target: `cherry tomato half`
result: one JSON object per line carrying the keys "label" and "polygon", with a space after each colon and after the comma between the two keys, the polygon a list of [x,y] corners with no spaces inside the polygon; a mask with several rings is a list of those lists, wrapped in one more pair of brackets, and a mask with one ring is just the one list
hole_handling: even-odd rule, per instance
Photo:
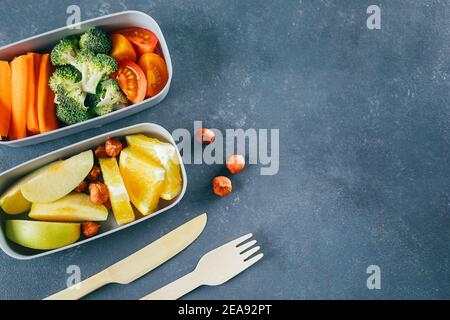
{"label": "cherry tomato half", "polygon": [[158,42],[158,39],[154,33],[149,30],[143,28],[135,27],[128,28],[122,29],[115,32],[123,35],[132,43],[136,50],[138,57],[146,53],[154,52],[156,46]]}
{"label": "cherry tomato half", "polygon": [[120,61],[127,60],[135,61],[137,60],[137,56],[135,51],[132,45],[125,36],[121,34],[115,33],[111,35],[112,44],[112,48],[111,55],[116,61]]}
{"label": "cherry tomato half", "polygon": [[142,55],[138,62],[139,65],[143,70],[147,80],[147,88],[146,97],[151,97],[156,95],[163,89],[166,84],[168,80],[168,72],[166,64],[163,58],[155,53],[147,53]]}
{"label": "cherry tomato half", "polygon": [[130,101],[134,104],[143,101],[145,97],[147,86],[147,81],[144,73],[138,65],[132,61],[121,61],[117,72],[113,76],[118,82],[120,87]]}

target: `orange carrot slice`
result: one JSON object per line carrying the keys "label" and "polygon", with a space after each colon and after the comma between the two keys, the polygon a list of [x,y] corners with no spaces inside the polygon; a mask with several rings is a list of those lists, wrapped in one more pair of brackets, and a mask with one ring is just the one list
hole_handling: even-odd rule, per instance
{"label": "orange carrot slice", "polygon": [[9,63],[6,61],[0,61],[0,141],[3,137],[7,137],[8,135],[11,119],[11,73]]}
{"label": "orange carrot slice", "polygon": [[24,55],[16,58],[10,63],[11,73],[11,88],[12,114],[9,135],[10,140],[25,138],[27,135],[26,128],[27,116],[26,118],[27,104],[27,82],[28,56]]}
{"label": "orange carrot slice", "polygon": [[32,53],[28,53],[28,61],[27,84],[27,128],[29,132],[35,134],[40,132],[38,120],[37,107],[37,96],[36,92],[37,88],[36,73],[35,61],[40,55]]}
{"label": "orange carrot slice", "polygon": [[54,96],[52,91],[49,87],[48,83],[50,75],[52,71],[49,54],[43,54],[41,57],[40,69],[39,72],[38,93],[37,106],[38,116],[38,120],[41,133],[48,132],[54,130],[58,128],[58,122],[56,116],[54,100]]}

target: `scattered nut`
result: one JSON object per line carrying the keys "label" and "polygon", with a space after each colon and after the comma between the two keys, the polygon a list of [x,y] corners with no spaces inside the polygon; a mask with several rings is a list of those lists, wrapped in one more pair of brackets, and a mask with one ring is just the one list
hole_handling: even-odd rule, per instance
{"label": "scattered nut", "polygon": [[109,198],[109,194],[107,186],[105,184],[98,182],[94,182],[89,184],[89,186],[90,198],[93,203],[97,205],[101,205],[107,202]]}
{"label": "scattered nut", "polygon": [[230,179],[224,176],[218,176],[213,179],[213,192],[217,195],[222,197],[225,196],[229,195],[232,191],[232,184]]}
{"label": "scattered nut", "polygon": [[83,180],[74,190],[74,192],[81,193],[85,191],[87,187],[87,185],[86,181]]}
{"label": "scattered nut", "polygon": [[100,226],[101,225],[95,222],[84,222],[82,225],[82,231],[85,237],[91,237],[95,235],[99,232]]}
{"label": "scattered nut", "polygon": [[233,174],[235,174],[243,170],[245,166],[245,158],[241,155],[232,155],[228,160],[226,163],[226,166],[229,171]]}
{"label": "scattered nut", "polygon": [[117,157],[122,149],[122,143],[118,140],[110,138],[106,141],[105,146],[106,152],[109,157]]}
{"label": "scattered nut", "polygon": [[199,129],[195,132],[194,137],[196,142],[202,144],[209,144],[215,141],[215,135],[213,131],[209,129],[205,128],[200,128],[202,129]]}
{"label": "scattered nut", "polygon": [[109,211],[110,209],[111,211],[112,207],[110,200],[108,199],[109,200],[105,202],[104,205]]}
{"label": "scattered nut", "polygon": [[106,150],[105,146],[100,146],[95,149],[95,156],[99,158],[107,158],[108,156],[107,152],[106,154]]}
{"label": "scattered nut", "polygon": [[99,166],[95,165],[94,165],[87,177],[90,182],[95,182],[99,178],[101,174],[101,170]]}

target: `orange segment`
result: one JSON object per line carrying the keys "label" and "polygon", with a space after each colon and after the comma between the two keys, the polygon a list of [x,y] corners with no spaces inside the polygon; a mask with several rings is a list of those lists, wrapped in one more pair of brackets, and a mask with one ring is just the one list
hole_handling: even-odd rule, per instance
{"label": "orange segment", "polygon": [[128,145],[139,150],[139,151],[152,159],[156,162],[163,166],[166,171],[166,175],[164,188],[161,194],[161,198],[167,200],[172,200],[181,193],[182,185],[181,169],[176,151],[174,146],[168,143],[163,143],[157,139],[151,138],[141,134],[128,136],[126,138]]}
{"label": "orange segment", "polygon": [[99,160],[103,176],[104,181],[108,188],[110,200],[114,216],[118,225],[122,225],[134,221],[135,219],[134,213],[130,203],[130,199],[120,172],[117,162],[116,158],[100,158]]}
{"label": "orange segment", "polygon": [[126,188],[135,207],[144,215],[148,215],[155,211],[158,205],[159,199],[164,187],[165,175],[165,171],[163,167],[149,157],[141,153],[137,150],[131,147],[128,147],[121,151],[120,160],[120,171],[125,182]]}

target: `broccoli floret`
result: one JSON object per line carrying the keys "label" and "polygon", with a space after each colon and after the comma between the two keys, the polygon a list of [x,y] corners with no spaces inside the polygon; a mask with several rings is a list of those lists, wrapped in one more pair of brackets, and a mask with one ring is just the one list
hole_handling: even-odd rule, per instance
{"label": "broccoli floret", "polygon": [[126,97],[120,88],[120,87],[116,80],[112,79],[101,81],[97,88],[97,93],[94,95],[88,95],[86,100],[86,104],[91,108],[94,113],[100,116],[111,112],[114,110],[120,109],[126,106],[128,102]]}
{"label": "broccoli floret", "polygon": [[78,70],[71,66],[63,66],[55,70],[49,80],[49,85],[55,94],[55,100],[58,103],[62,103],[63,100],[66,101],[70,98],[70,104],[77,104],[84,107],[84,102],[87,94],[83,92],[81,84],[81,74]]}
{"label": "broccoli floret", "polygon": [[94,117],[88,108],[83,105],[81,105],[76,101],[69,97],[65,96],[57,96],[58,102],[56,106],[56,114],[58,119],[64,123],[69,125],[79,123],[90,119]]}
{"label": "broccoli floret", "polygon": [[84,104],[86,96],[81,87],[81,74],[78,70],[71,66],[62,66],[64,67],[57,68],[50,78],[49,83],[50,88],[55,92],[55,101],[57,104],[56,113],[58,118],[63,122],[70,125],[87,120],[93,117],[88,108]]}
{"label": "broccoli floret", "polygon": [[69,36],[59,41],[59,42],[53,49],[51,53],[51,60],[53,65],[58,66],[68,65],[77,66],[76,62],[76,58],[78,53],[78,47],[79,41],[77,36]]}
{"label": "broccoli floret", "polygon": [[106,32],[101,29],[95,27],[90,29],[80,37],[80,49],[90,51],[96,54],[102,53],[103,54],[110,54],[112,47],[112,42],[110,36]]}
{"label": "broccoli floret", "polygon": [[82,74],[82,81],[81,81],[83,90],[88,93],[95,94],[97,86],[101,80],[107,78],[110,74],[118,70],[118,65],[116,61],[111,57],[105,54],[98,54],[96,55],[90,52],[83,52],[78,55],[77,59],[77,63]]}
{"label": "broccoli floret", "polygon": [[81,81],[81,73],[75,68],[71,66],[62,66],[55,70],[50,78],[49,83],[50,88],[55,92],[57,91],[59,86],[62,86],[66,88],[73,86],[76,83],[80,90],[82,85],[78,83]]}

